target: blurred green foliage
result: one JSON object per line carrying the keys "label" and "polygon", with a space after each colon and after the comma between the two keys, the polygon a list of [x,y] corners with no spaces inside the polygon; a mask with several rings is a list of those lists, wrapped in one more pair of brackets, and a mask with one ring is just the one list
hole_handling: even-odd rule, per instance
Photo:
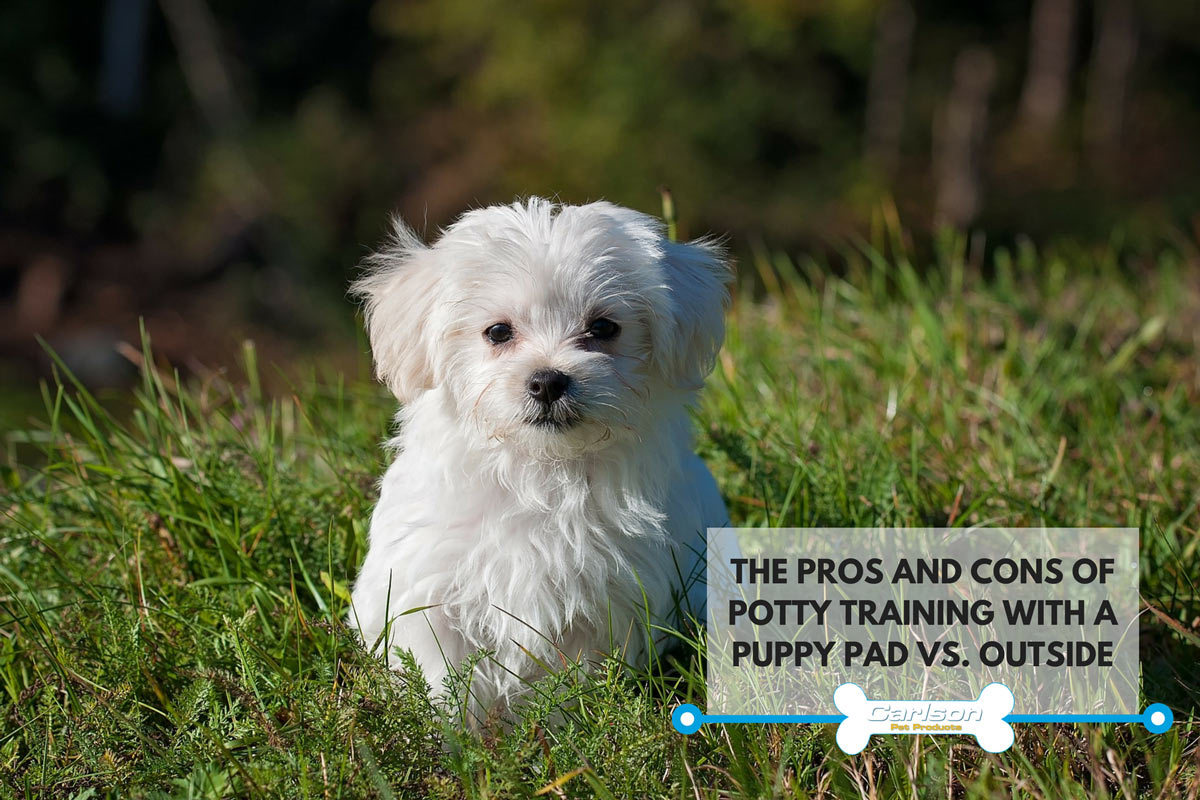
{"label": "blurred green foliage", "polygon": [[[1089,94],[1102,15],[1112,0],[1072,3],[1066,102],[1049,143],[1035,146],[1016,132],[1031,40],[1030,3],[915,2],[903,68],[896,161],[885,169],[863,157],[867,109],[886,5],[876,0],[660,0],[656,2],[529,0],[305,0],[284,7],[217,0],[110,0],[84,5],[17,3],[0,7],[0,230],[92,247],[99,243],[136,244],[155,263],[200,271],[228,262],[275,265],[306,279],[321,274],[341,279],[384,228],[383,216],[396,208],[419,225],[440,225],[467,206],[538,192],[576,201],[600,197],[656,211],[660,184],[672,187],[693,235],[710,229],[790,248],[859,230],[883,197],[894,196],[906,222],[920,231],[934,224],[934,129],[951,87],[955,58],[968,46],[982,45],[996,64],[979,164],[984,200],[975,224],[1006,238],[1018,233],[1106,238],[1110,227],[1190,226],[1199,194],[1200,5],[1157,0],[1134,4],[1135,55],[1122,106],[1120,161],[1102,182],[1084,158]],[[29,247],[0,255],[0,266],[24,259]],[[114,100],[112,85],[127,87],[127,101]]]}

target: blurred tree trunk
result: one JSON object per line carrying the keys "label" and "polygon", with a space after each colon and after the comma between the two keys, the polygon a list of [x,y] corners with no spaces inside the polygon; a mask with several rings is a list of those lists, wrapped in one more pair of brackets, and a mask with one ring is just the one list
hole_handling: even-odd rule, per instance
{"label": "blurred tree trunk", "polygon": [[1020,126],[1034,138],[1044,141],[1055,131],[1063,115],[1069,91],[1073,53],[1073,35],[1076,6],[1075,0],[1035,0],[1030,22],[1027,71],[1020,101]]}
{"label": "blurred tree trunk", "polygon": [[105,109],[115,116],[126,117],[140,105],[143,83],[143,57],[146,35],[148,11],[148,0],[108,0],[103,26],[99,89],[100,102]]}
{"label": "blurred tree trunk", "polygon": [[988,102],[995,75],[995,62],[991,52],[982,47],[974,46],[961,51],[954,63],[952,87],[943,107],[936,119],[933,138],[936,193],[934,223],[938,226],[966,227],[980,211],[982,195],[979,167],[988,121]]}
{"label": "blurred tree trunk", "polygon": [[866,115],[865,152],[867,159],[889,175],[894,172],[898,161],[904,114],[912,40],[915,26],[915,16],[908,0],[889,0],[879,12],[874,40],[873,61],[868,84]]}
{"label": "blurred tree trunk", "polygon": [[1085,144],[1090,165],[1102,179],[1111,180],[1116,176],[1120,150],[1121,133],[1130,79],[1137,51],[1136,19],[1132,0],[1105,0],[1101,9],[1091,60],[1084,131]]}
{"label": "blurred tree trunk", "polygon": [[244,121],[245,114],[234,90],[228,67],[220,45],[217,23],[210,9],[202,0],[159,0],[174,43],[179,55],[179,62],[186,82],[201,112],[213,130],[220,134],[229,133]]}
{"label": "blurred tree trunk", "polygon": [[[243,146],[236,141],[236,134],[245,127],[248,117],[234,86],[229,59],[221,44],[218,22],[204,0],[159,0],[179,57],[180,68],[201,115],[215,134],[229,140],[231,157],[230,164],[239,173],[238,192],[226,194],[228,199],[240,218],[240,222],[227,235],[227,240],[237,240],[268,214],[271,203],[270,194]],[[275,239],[265,243],[264,251],[270,253],[280,249]]]}

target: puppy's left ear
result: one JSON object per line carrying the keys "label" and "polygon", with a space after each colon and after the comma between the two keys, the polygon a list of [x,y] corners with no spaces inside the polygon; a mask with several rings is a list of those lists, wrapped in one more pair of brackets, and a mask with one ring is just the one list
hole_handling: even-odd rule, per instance
{"label": "puppy's left ear", "polygon": [[661,264],[669,307],[666,314],[660,314],[652,340],[652,362],[657,363],[662,374],[675,386],[686,389],[699,389],[711,369],[724,339],[724,311],[729,297],[728,286],[733,276],[725,251],[713,240],[700,240],[688,243],[671,242],[664,237],[660,244]]}
{"label": "puppy's left ear", "polygon": [[384,248],[366,259],[367,273],[352,285],[351,292],[363,301],[366,328],[379,379],[385,383],[401,403],[408,403],[435,385],[437,369],[434,361],[435,335],[430,311],[437,307],[442,271],[430,248],[397,217],[391,239]]}

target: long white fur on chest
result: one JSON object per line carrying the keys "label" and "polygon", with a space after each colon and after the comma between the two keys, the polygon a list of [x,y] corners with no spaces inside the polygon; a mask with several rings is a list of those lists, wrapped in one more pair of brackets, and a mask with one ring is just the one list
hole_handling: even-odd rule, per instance
{"label": "long white fur on chest", "polygon": [[[479,453],[432,419],[425,425],[420,412],[407,415],[396,458],[382,480],[380,500],[371,523],[371,548],[353,593],[364,638],[370,644],[388,627],[381,649],[390,653],[394,641],[412,646],[414,627],[426,622],[438,653],[416,652],[427,672],[435,656],[453,667],[455,661],[482,649],[490,652],[502,670],[475,687],[499,698],[519,690],[519,679],[530,675],[531,655],[557,663],[560,653],[569,659],[595,657],[616,647],[635,661],[650,647],[645,622],[662,625],[679,599],[671,595],[689,553],[678,546],[684,531],[697,532],[702,508],[687,498],[671,498],[669,488],[682,486],[683,459],[696,457],[672,439],[686,435],[686,418],[661,427],[654,446],[637,450],[642,461],[618,460],[607,454],[601,459],[524,463],[503,449]],[[441,452],[436,465],[421,462],[420,453]]]}

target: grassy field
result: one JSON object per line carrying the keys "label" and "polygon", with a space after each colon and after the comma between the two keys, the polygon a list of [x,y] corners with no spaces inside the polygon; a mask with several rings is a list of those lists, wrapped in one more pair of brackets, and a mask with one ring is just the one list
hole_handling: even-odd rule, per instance
{"label": "grassy field", "polygon": [[[1193,721],[1200,696],[1200,536],[1200,274],[1195,253],[1178,244],[1153,252],[1018,247],[976,264],[977,243],[950,237],[914,265],[893,226],[882,226],[875,245],[849,246],[836,268],[769,255],[744,263],[726,346],[697,415],[698,448],[714,469],[738,525],[1032,525],[1139,526],[1142,532],[1142,654],[1145,697],[1173,707],[1178,724],[1161,737],[1132,725],[1019,725],[1014,749],[994,756],[957,737],[886,737],[853,758],[835,748],[832,726],[708,726],[687,739],[670,729],[669,710],[685,698],[703,704],[697,652],[640,674],[613,661],[592,674],[570,669],[538,686],[537,698],[511,728],[464,734],[438,717],[412,669],[399,681],[359,649],[341,622],[363,543],[393,403],[368,381],[317,375],[291,392],[265,398],[251,347],[242,375],[219,375],[182,387],[166,368],[145,367],[135,411],[115,419],[70,380],[46,388],[44,421],[7,434],[0,546],[0,795],[73,797],[672,797],[1196,797],[1200,790],[1200,733]],[[566,723],[544,723],[567,700]]]}

